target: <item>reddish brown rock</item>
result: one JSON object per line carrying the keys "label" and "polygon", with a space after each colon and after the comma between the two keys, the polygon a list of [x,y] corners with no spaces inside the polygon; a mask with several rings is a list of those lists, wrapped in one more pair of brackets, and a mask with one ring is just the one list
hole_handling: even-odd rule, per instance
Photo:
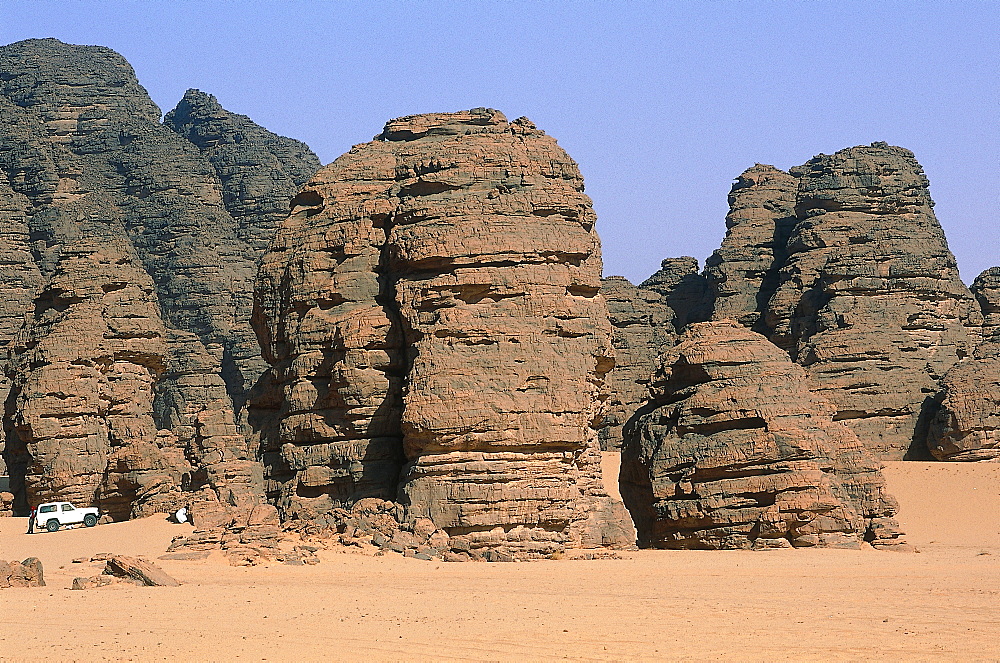
{"label": "reddish brown rock", "polygon": [[764,338],[731,320],[690,325],[677,346],[663,355],[651,389],[652,399],[626,427],[620,482],[623,496],[636,523],[641,545],[668,548],[756,548],[817,546],[856,547],[863,540],[879,546],[897,546],[900,537],[894,521],[895,503],[886,493],[879,466],[850,429],[833,421],[835,408],[809,391],[805,371]]}
{"label": "reddish brown rock", "polygon": [[673,346],[676,341],[673,310],[659,292],[635,287],[624,277],[612,276],[602,280],[601,292],[607,304],[612,328],[612,341],[615,352],[615,366],[606,378],[610,395],[605,403],[599,428],[599,437],[602,450],[616,450],[621,446],[622,428],[628,420],[647,399],[649,381],[656,367],[656,361],[660,353]]}
{"label": "reddish brown rock", "polygon": [[7,562],[0,559],[0,589],[15,587],[46,587],[42,564],[39,559],[32,557],[21,562],[13,561]]}
{"label": "reddish brown rock", "polygon": [[[295,191],[320,164],[304,144],[272,134],[243,117],[227,112],[209,95],[190,90],[165,124],[126,60],[107,48],[69,45],[47,38],[0,47],[0,307],[0,351],[18,354],[3,369],[17,391],[6,402],[2,456],[9,469],[19,512],[26,513],[29,500],[58,499],[98,503],[118,518],[171,510],[186,502],[182,493],[209,487],[224,507],[244,512],[262,499],[261,467],[242,429],[246,393],[265,367],[249,322],[256,265]],[[21,348],[12,341],[28,316]],[[53,348],[60,343],[79,343],[63,349],[64,358]],[[126,346],[157,345],[134,353]],[[0,383],[0,396],[10,385]]]}
{"label": "reddish brown rock", "polygon": [[962,359],[944,375],[942,401],[931,423],[928,436],[928,446],[935,459],[952,461],[1000,461],[1000,334],[1000,268],[994,267],[985,271],[976,278],[971,288],[983,312],[983,343],[978,346],[972,356]]}
{"label": "reddish brown rock", "polygon": [[795,361],[805,367],[815,392],[836,406],[836,419],[845,422],[878,457],[894,459],[927,457],[926,433],[944,374],[963,357],[970,355],[980,335],[981,316],[974,300],[962,281],[934,213],[926,177],[910,151],[881,142],[820,156],[791,171],[799,180],[795,226],[788,243],[789,256],[780,273],[780,283],[768,306],[766,322],[773,342],[787,350]]}
{"label": "reddish brown rock", "polygon": [[357,147],[320,172],[296,198],[293,214],[282,226],[261,269],[255,325],[272,369],[258,403],[270,481],[285,515],[313,515],[367,496],[394,496],[403,453],[406,460],[397,488],[410,518],[426,517],[449,534],[467,538],[470,546],[541,555],[564,546],[622,545],[629,539],[624,511],[601,488],[595,426],[606,374],[612,365],[607,309],[600,295],[600,247],[593,229],[594,215],[575,164],[552,140],[523,118],[510,123],[495,110],[476,109],[466,112],[405,117],[389,122],[375,141]]}
{"label": "reddish brown rock", "polygon": [[708,320],[712,313],[712,295],[707,278],[699,272],[698,260],[689,256],[677,258],[667,258],[662,261],[660,269],[639,285],[640,288],[658,293],[666,304],[674,311],[674,323],[678,332],[690,323]]}
{"label": "reddish brown rock", "polygon": [[794,209],[798,182],[795,177],[772,166],[758,164],[739,175],[729,195],[730,210],[726,218],[727,233],[720,247],[706,262],[705,274],[709,282],[713,304],[712,320],[734,319],[752,330],[767,334],[763,314],[778,284],[779,271],[787,258],[787,240],[797,220]]}

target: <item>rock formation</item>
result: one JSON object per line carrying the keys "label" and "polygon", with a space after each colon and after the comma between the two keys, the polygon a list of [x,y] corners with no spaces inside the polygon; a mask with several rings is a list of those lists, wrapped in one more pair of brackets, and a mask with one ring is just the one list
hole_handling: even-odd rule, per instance
{"label": "rock formation", "polygon": [[977,341],[981,319],[975,301],[959,278],[957,267],[936,218],[924,173],[910,151],[881,142],[818,156],[791,172],[799,179],[795,225],[788,242],[789,257],[780,271],[780,282],[767,308],[766,325],[772,332],[770,338],[806,369],[815,392],[836,406],[836,418],[851,427],[879,457],[897,459],[926,456],[926,432],[944,374],[962,357],[970,355]]}
{"label": "rock formation", "polygon": [[0,348],[13,353],[5,368],[4,456],[23,512],[28,502],[60,497],[100,506],[118,518],[172,508],[183,492],[208,488],[221,507],[239,509],[262,499],[261,467],[240,428],[245,394],[265,368],[249,323],[256,266],[293,192],[319,165],[303,144],[273,135],[243,117],[226,112],[209,96],[190,90],[164,127],[159,112],[122,57],[107,48],[72,46],[47,38],[0,47],[0,289]]}
{"label": "rock formation", "polygon": [[894,501],[885,492],[879,466],[850,429],[834,421],[835,408],[809,391],[805,371],[765,338],[730,320],[690,325],[677,346],[663,355],[651,388],[652,399],[625,428],[621,480],[622,494],[637,525],[640,545],[667,548],[753,548],[817,546],[856,547],[862,539],[880,547],[899,544]]}
{"label": "rock formation", "polygon": [[713,305],[712,320],[735,319],[748,328],[766,335],[768,331],[763,319],[763,314],[778,284],[778,271],[787,258],[787,241],[796,221],[794,208],[798,183],[795,177],[771,166],[757,164],[739,176],[729,195],[730,211],[726,218],[727,233],[721,245],[706,262],[705,274],[709,282]]}
{"label": "rock formation", "polygon": [[612,342],[615,353],[615,366],[606,378],[610,394],[605,404],[599,430],[601,450],[617,450],[621,445],[623,425],[647,399],[649,381],[654,371],[660,353],[673,346],[676,341],[673,310],[659,293],[632,285],[626,278],[613,276],[602,280],[601,292],[607,304],[612,328]]}
{"label": "rock formation", "polygon": [[706,277],[699,273],[698,261],[690,255],[678,258],[668,258],[663,260],[658,271],[641,283],[639,287],[660,294],[664,301],[674,312],[674,325],[679,332],[689,323],[708,320],[711,316],[712,310],[711,292]]}
{"label": "rock formation", "polygon": [[254,323],[271,370],[265,377],[254,415],[262,437],[269,487],[286,517],[310,517],[367,497],[399,497],[409,519],[423,518],[469,545],[530,556],[547,554],[564,546],[622,545],[631,539],[623,509],[602,491],[596,425],[605,376],[613,365],[607,309],[599,294],[601,261],[592,208],[575,163],[553,141],[524,118],[509,122],[498,110],[476,109],[460,113],[411,116],[391,121],[374,141],[356,147],[320,172],[297,195],[291,217],[283,223],[260,271]]}
{"label": "rock formation", "polygon": [[944,376],[942,402],[931,423],[928,438],[928,446],[932,455],[939,460],[964,461],[1000,460],[1000,333],[1000,268],[992,267],[976,277],[971,289],[980,305],[984,320],[982,332],[984,340],[970,357],[966,357],[953,366]]}
{"label": "rock formation", "polygon": [[32,557],[21,562],[0,560],[0,589],[15,587],[45,587],[43,568],[41,561],[37,558]]}

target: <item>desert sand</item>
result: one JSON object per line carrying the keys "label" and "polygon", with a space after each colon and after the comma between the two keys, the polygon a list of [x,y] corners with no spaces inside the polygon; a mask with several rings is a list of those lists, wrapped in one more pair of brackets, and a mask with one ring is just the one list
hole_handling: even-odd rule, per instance
{"label": "desert sand", "polygon": [[0,660],[497,660],[566,658],[578,660],[727,659],[752,660],[904,658],[908,660],[1000,659],[1000,464],[889,462],[885,475],[901,504],[900,519],[918,553],[828,550],[784,550],[760,552],[641,551],[622,553],[620,560],[565,560],[507,564],[423,562],[394,555],[374,556],[322,550],[319,566],[230,567],[221,559],[156,562],[184,584],[176,588],[111,587],[85,591],[69,591],[73,577],[99,573],[100,563],[73,563],[71,559],[106,551],[159,557],[173,536],[190,528],[158,518],[27,536],[25,518],[0,518],[0,559],[42,558],[48,587],[1,590],[0,601]]}

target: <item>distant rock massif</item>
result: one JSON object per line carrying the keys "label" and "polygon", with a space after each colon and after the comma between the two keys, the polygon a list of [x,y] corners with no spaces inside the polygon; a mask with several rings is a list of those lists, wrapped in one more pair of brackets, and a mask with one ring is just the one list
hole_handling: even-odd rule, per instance
{"label": "distant rock massif", "polygon": [[[193,89],[163,119],[123,58],[106,48],[73,46],[46,38],[0,47],[0,336],[4,401],[2,458],[12,486],[2,505],[17,512],[54,497],[97,507],[116,520],[189,506],[197,531],[173,547],[181,556],[217,546],[245,564],[264,554],[310,556],[277,549],[282,528],[306,527],[430,559],[514,559],[553,555],[567,548],[672,547],[727,548],[902,546],[877,459],[996,460],[1000,455],[1000,269],[989,270],[966,289],[933,212],[927,181],[910,151],[880,143],[819,156],[788,172],[757,164],[732,186],[726,236],[701,273],[694,257],[670,258],[638,287],[619,277],[603,278],[595,215],[573,159],[528,120],[485,109],[403,117],[324,168],[304,143],[275,135]],[[621,487],[627,507],[604,491],[600,450],[622,450]]]}

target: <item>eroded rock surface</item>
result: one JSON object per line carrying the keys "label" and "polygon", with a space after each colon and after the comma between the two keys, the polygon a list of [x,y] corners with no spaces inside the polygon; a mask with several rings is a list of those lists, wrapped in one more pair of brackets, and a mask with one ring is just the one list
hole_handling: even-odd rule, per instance
{"label": "eroded rock surface", "polygon": [[895,502],[887,495],[877,462],[849,428],[834,421],[835,408],[810,391],[805,371],[765,338],[730,320],[691,325],[677,346],[663,355],[651,389],[652,399],[626,427],[620,482],[623,496],[637,525],[640,545],[667,548],[755,548],[817,546],[856,547],[863,539],[879,546],[896,546],[900,536],[894,520]]}
{"label": "eroded rock surface", "polygon": [[265,368],[249,323],[254,274],[267,240],[294,191],[319,164],[301,143],[274,136],[241,116],[226,113],[210,96],[191,91],[171,117],[170,127],[160,124],[160,113],[121,56],[106,48],[75,46],[47,38],[0,46],[0,283],[4,296],[0,311],[0,349],[15,352],[3,371],[10,381],[4,416],[5,446],[3,454],[22,513],[30,503],[57,498],[101,506],[117,518],[175,508],[181,493],[208,487],[226,508],[262,499],[261,468],[239,427],[246,392]]}
{"label": "eroded rock surface", "polygon": [[600,483],[596,420],[612,361],[607,308],[599,295],[601,262],[593,212],[576,165],[552,140],[523,118],[510,123],[498,110],[476,109],[460,113],[419,115],[392,120],[374,141],[358,146],[319,172],[296,198],[292,216],[282,225],[261,269],[255,325],[271,369],[255,413],[265,446],[269,489],[286,516],[309,517],[366,497],[399,497],[410,518],[427,518],[451,536],[524,555],[547,554],[564,546],[626,545],[631,535],[622,506],[607,496]]}
{"label": "eroded rock surface", "polygon": [[602,450],[617,450],[621,445],[623,425],[648,398],[648,386],[660,353],[673,346],[676,341],[673,310],[658,292],[636,287],[623,277],[612,276],[602,280],[601,292],[607,304],[612,328],[612,341],[615,352],[615,366],[606,378],[610,395],[604,405],[603,415],[599,429],[599,437]]}
{"label": "eroded rock surface", "polygon": [[798,182],[792,175],[768,165],[758,164],[739,175],[729,195],[730,210],[726,218],[727,233],[720,247],[706,262],[705,274],[708,279],[713,303],[712,320],[734,319],[754,331],[768,334],[763,314],[778,284],[779,271],[787,258],[787,241],[796,222],[795,205]]}
{"label": "eroded rock surface", "polygon": [[771,340],[789,352],[794,360],[806,368],[815,392],[836,406],[836,418],[851,427],[878,456],[889,459],[926,457],[926,434],[944,374],[963,357],[971,355],[980,334],[981,314],[960,276],[934,212],[926,177],[910,151],[880,142],[818,156],[792,171],[799,181],[796,209],[797,222],[788,241],[789,256],[780,273],[780,283],[771,300],[765,317]]}
{"label": "eroded rock surface", "polygon": [[674,312],[674,325],[679,332],[689,323],[709,320],[712,312],[712,295],[707,278],[700,273],[697,259],[688,256],[677,258],[667,258],[662,261],[660,269],[640,284],[639,287],[660,294],[664,301]]}
{"label": "eroded rock surface", "polygon": [[930,426],[928,437],[928,446],[935,459],[952,461],[1000,461],[1000,333],[1000,268],[992,267],[976,277],[971,289],[979,303],[983,314],[983,343],[978,346],[972,356],[963,359],[952,367],[944,376],[942,402]]}
{"label": "eroded rock surface", "polygon": [[43,568],[41,561],[37,558],[32,557],[21,562],[0,560],[0,589],[15,587],[45,587]]}

